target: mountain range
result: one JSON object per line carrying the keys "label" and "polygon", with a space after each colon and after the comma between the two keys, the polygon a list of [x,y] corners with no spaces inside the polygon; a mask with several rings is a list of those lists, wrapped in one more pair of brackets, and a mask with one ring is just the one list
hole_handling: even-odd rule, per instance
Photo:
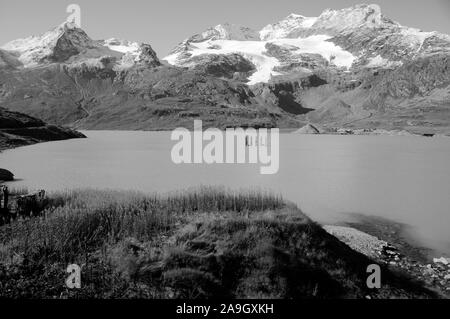
{"label": "mountain range", "polygon": [[335,10],[326,9],[319,17],[307,17],[292,13],[279,22],[267,25],[259,31],[246,27],[226,23],[210,28],[183,41],[164,58],[160,59],[150,45],[116,39],[94,40],[74,24],[68,21],[42,35],[11,41],[0,48],[0,106],[34,116],[51,123],[86,129],[125,129],[164,130],[181,126],[192,127],[194,118],[203,120],[204,126],[225,127],[238,126],[294,128],[311,123],[327,129],[344,128],[361,128],[400,129],[416,132],[450,133],[450,36],[436,32],[427,32],[401,25],[384,15],[378,5],[357,5],[350,8]]}

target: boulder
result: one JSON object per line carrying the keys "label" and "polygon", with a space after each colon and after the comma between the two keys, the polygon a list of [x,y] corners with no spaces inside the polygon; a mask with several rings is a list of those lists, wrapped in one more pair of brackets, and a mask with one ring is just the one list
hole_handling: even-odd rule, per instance
{"label": "boulder", "polygon": [[433,258],[433,262],[436,263],[440,263],[446,265],[450,264],[448,263],[450,262],[446,259],[448,258],[442,257],[440,258]]}

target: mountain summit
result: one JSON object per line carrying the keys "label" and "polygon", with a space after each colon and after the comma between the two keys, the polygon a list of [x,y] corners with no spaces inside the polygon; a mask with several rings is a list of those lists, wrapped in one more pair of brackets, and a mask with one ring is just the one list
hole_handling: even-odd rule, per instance
{"label": "mountain summit", "polygon": [[136,62],[145,61],[151,64],[159,64],[159,61],[155,53],[148,44],[144,44],[114,39],[95,41],[90,38],[84,31],[71,22],[65,22],[55,28],[39,36],[33,36],[23,39],[14,40],[1,47],[5,55],[8,54],[9,59],[8,64],[27,68],[34,67],[45,64],[56,63],[74,64],[78,63],[97,64],[102,60],[108,59],[113,61],[114,66],[118,68],[130,67]]}
{"label": "mountain summit", "polygon": [[88,48],[94,47],[94,41],[91,40],[84,31],[80,29],[73,23],[66,22],[40,36],[32,36],[24,39],[20,39],[12,41],[3,46],[2,49],[7,51],[16,56],[21,63],[26,67],[30,67],[35,66],[41,63],[50,62],[63,62],[75,55]]}
{"label": "mountain summit", "polygon": [[305,32],[311,28],[316,22],[318,18],[314,17],[306,17],[301,15],[295,14],[291,14],[284,19],[274,24],[270,24],[265,27],[259,32],[261,41],[270,40],[280,38],[286,38],[294,32],[304,31]]}

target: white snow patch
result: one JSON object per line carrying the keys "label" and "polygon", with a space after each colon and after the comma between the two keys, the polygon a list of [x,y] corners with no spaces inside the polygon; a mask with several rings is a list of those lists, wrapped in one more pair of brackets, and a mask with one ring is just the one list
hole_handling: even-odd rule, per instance
{"label": "white snow patch", "polygon": [[306,53],[319,54],[330,62],[339,67],[343,67],[350,68],[356,58],[354,55],[331,42],[326,41],[332,37],[325,35],[314,35],[306,38],[288,39],[290,38],[283,39],[279,39],[269,42],[273,43],[277,45],[288,45],[293,46],[299,48],[294,52],[299,54]]}
{"label": "white snow patch", "polygon": [[140,49],[139,43],[135,42],[131,42],[124,40],[118,40],[113,38],[104,41],[104,46],[108,47],[111,50],[116,51],[122,53],[133,53],[138,54],[138,53]]}
{"label": "white snow patch", "polygon": [[112,51],[120,53],[121,57],[116,66],[114,66],[114,70],[121,70],[129,68],[133,66],[135,62],[139,61],[140,54],[142,53],[141,44],[137,42],[131,42],[126,40],[122,40],[113,38],[104,41],[103,46],[107,48]]}
{"label": "white snow patch", "polygon": [[376,55],[378,56],[369,59],[369,62],[366,66],[370,68],[373,67],[378,67],[385,66],[388,62],[388,60],[384,58],[379,55]]}
{"label": "white snow patch", "polygon": [[366,65],[367,68],[388,67],[401,66],[403,63],[400,61],[391,61],[382,57],[379,55],[376,56],[371,58],[370,58],[368,63]]}
{"label": "white snow patch", "polygon": [[317,20],[319,18],[315,17],[304,17],[304,19],[302,23],[300,25],[301,27],[308,28],[312,27]]}
{"label": "white snow patch", "polygon": [[55,37],[54,33],[48,32],[42,36],[33,36],[26,38],[22,39],[18,39],[10,42],[3,46],[2,49],[18,54],[18,60],[26,67],[32,67],[37,65],[38,63],[35,59],[35,57],[51,55],[52,51],[52,45],[55,41]]}
{"label": "white snow patch", "polygon": [[[265,82],[269,81],[272,75],[279,75],[279,73],[273,71],[274,67],[280,64],[276,58],[267,56],[263,54],[266,50],[265,46],[266,42],[260,41],[247,41],[225,40],[217,40],[213,41],[207,41],[199,43],[192,43],[193,50],[189,52],[194,56],[205,54],[224,54],[239,53],[245,58],[251,61],[256,67],[256,72],[249,77],[249,85],[261,82]],[[221,49],[211,49],[211,45],[218,45]],[[171,59],[166,58],[169,62]]]}
{"label": "white snow patch", "polygon": [[405,27],[402,27],[400,34],[404,36],[408,42],[410,42],[411,46],[418,46],[420,51],[422,47],[425,40],[430,37],[436,35],[436,32],[425,32],[418,29]]}
{"label": "white snow patch", "polygon": [[170,64],[173,65],[180,65],[179,56],[181,54],[180,52],[176,52],[176,53],[171,54],[163,58],[162,60],[164,60]]}

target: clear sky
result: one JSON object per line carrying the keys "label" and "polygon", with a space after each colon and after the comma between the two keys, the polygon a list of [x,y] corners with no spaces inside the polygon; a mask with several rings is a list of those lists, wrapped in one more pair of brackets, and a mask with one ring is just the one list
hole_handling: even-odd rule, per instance
{"label": "clear sky", "polygon": [[214,0],[104,0],[0,0],[0,46],[14,39],[42,33],[62,23],[67,18],[66,8],[68,4],[75,3],[81,6],[82,27],[92,39],[104,39],[114,37],[149,43],[156,51],[159,57],[163,57],[177,44],[186,38],[202,31],[211,26],[226,22],[244,25],[258,30],[269,23],[277,22],[291,13],[309,16],[317,16],[326,8],[341,9],[360,3],[375,3],[380,5],[383,13],[401,24],[422,29],[426,31],[437,31],[450,34],[450,0],[376,0],[367,2],[362,0]]}

